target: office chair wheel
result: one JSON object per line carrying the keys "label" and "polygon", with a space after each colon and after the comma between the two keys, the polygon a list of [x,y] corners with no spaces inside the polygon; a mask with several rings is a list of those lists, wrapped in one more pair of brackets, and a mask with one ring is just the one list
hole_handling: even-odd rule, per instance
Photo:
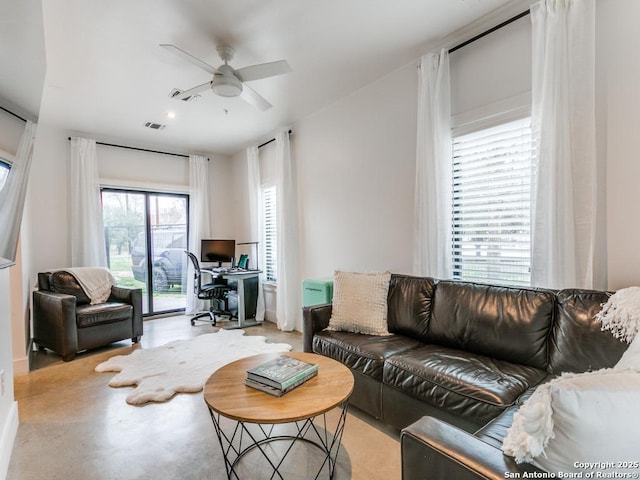
{"label": "office chair wheel", "polygon": [[209,317],[212,326],[216,326],[216,319],[215,314],[211,311],[207,311],[198,314],[194,316],[190,319],[191,326],[194,326],[196,320],[203,321],[208,321],[203,318],[204,317]]}

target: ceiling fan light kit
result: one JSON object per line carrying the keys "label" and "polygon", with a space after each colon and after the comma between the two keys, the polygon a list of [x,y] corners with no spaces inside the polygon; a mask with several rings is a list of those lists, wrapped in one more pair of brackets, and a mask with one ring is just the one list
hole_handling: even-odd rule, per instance
{"label": "ceiling fan light kit", "polygon": [[224,97],[234,97],[239,96],[242,92],[242,86],[241,82],[234,78],[222,77],[218,77],[213,80],[211,84],[212,90],[218,95]]}
{"label": "ceiling fan light kit", "polygon": [[233,69],[226,64],[221,66],[215,74],[211,83],[211,89],[218,95],[224,97],[235,97],[241,95],[243,88],[242,83],[233,73]]}

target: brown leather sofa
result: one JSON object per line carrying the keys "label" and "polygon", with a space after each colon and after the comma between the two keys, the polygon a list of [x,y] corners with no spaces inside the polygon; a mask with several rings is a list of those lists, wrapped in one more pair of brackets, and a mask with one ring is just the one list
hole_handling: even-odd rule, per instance
{"label": "brown leather sofa", "polygon": [[138,289],[113,286],[109,298],[105,303],[93,305],[73,275],[64,271],[38,273],[38,290],[33,291],[33,341],[40,348],[48,348],[61,355],[64,361],[71,361],[78,352],[104,346],[114,342],[130,338],[136,344],[143,334],[142,301],[142,290]]}
{"label": "brown leather sofa", "polygon": [[614,366],[628,346],[602,330],[594,317],[608,298],[607,292],[579,290],[552,291],[543,289],[503,287],[457,281],[447,281],[393,274],[388,295],[388,330],[393,335],[380,337],[327,330],[332,309],[331,304],[304,307],[303,348],[335,359],[350,367],[356,380],[350,403],[401,431],[403,479],[504,478],[507,472],[536,471],[535,467],[516,464],[501,452],[500,447],[514,412],[538,385],[566,371],[581,372]]}

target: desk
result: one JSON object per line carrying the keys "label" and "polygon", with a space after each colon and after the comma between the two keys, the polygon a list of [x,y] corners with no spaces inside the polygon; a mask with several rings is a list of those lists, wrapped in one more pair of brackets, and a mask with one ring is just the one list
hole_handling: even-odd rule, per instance
{"label": "desk", "polygon": [[[240,270],[218,271],[215,269],[201,269],[201,271],[209,274],[214,278],[224,278],[228,280],[237,282],[238,302],[238,320],[237,325],[222,327],[225,329],[236,329],[260,325],[262,323],[255,321],[259,283],[259,278],[260,270]],[[247,317],[253,318],[253,321],[247,321]]]}

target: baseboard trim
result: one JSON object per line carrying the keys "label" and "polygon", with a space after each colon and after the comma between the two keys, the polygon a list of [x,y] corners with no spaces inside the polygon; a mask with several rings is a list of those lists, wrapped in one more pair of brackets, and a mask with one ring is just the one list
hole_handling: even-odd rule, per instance
{"label": "baseboard trim", "polygon": [[13,375],[21,375],[29,373],[29,356],[26,354],[23,358],[13,359]]}
{"label": "baseboard trim", "polygon": [[18,406],[17,402],[15,400],[10,409],[5,427],[1,433],[0,438],[0,479],[6,480],[12,451],[19,425]]}

